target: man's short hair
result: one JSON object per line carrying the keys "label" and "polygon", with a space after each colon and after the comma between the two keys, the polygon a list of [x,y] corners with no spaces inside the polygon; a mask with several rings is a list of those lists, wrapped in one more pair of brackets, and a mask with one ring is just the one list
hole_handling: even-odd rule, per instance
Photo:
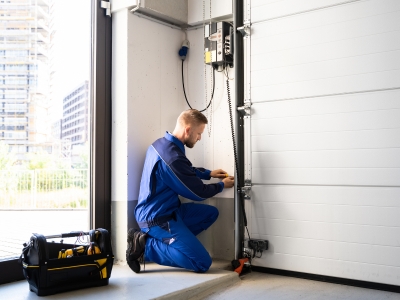
{"label": "man's short hair", "polygon": [[208,124],[208,120],[207,119],[201,112],[195,109],[189,109],[183,112],[182,112],[179,118],[182,122],[183,123],[187,125],[189,124],[191,125],[195,125]]}

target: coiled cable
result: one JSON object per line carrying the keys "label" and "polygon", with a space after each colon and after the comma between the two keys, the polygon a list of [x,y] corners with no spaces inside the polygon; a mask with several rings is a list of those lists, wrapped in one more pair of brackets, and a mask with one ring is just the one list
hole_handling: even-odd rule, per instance
{"label": "coiled cable", "polygon": [[[213,88],[211,98],[208,104],[205,109],[198,111],[202,112],[206,111],[209,107],[212,101],[214,96],[215,84],[215,70],[213,67],[213,75],[212,73],[213,79]],[[183,90],[185,98],[185,99],[187,103],[191,110],[192,109],[193,109],[188,100],[187,97],[185,90],[184,79],[183,64],[184,60],[182,60],[182,82]]]}

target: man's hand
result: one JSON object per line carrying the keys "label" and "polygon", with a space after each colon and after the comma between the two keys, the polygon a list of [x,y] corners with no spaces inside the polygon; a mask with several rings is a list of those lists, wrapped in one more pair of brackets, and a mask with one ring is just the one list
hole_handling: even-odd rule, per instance
{"label": "man's hand", "polygon": [[218,170],[211,171],[210,176],[213,178],[226,178],[228,176],[227,172],[221,169],[216,169]]}
{"label": "man's hand", "polygon": [[234,185],[234,177],[232,176],[230,176],[222,180],[223,184],[224,182],[224,188],[232,188]]}

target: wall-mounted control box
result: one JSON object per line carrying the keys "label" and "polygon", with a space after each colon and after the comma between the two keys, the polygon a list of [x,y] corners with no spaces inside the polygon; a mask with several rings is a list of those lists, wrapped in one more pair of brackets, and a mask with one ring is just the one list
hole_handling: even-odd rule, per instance
{"label": "wall-mounted control box", "polygon": [[233,40],[234,36],[233,27],[230,23],[226,22],[215,22],[217,23],[206,24],[204,30],[205,34],[204,39],[205,39],[204,44],[205,47],[204,52],[204,62],[207,64],[211,64],[215,67],[228,65],[233,68]]}

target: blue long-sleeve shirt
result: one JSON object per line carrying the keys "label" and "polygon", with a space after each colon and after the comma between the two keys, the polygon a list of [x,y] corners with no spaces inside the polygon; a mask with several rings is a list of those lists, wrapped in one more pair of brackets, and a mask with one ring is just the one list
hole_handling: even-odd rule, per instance
{"label": "blue long-sleeve shirt", "polygon": [[211,171],[203,168],[194,168],[185,155],[185,149],[183,143],[167,131],[164,137],[157,140],[148,148],[145,161],[141,180],[138,204],[135,209],[135,217],[138,222],[148,221],[161,216],[166,216],[172,214],[180,205],[179,195],[192,200],[200,201],[212,197],[223,190],[224,186],[223,182],[212,184],[204,184],[201,179],[209,180]]}

